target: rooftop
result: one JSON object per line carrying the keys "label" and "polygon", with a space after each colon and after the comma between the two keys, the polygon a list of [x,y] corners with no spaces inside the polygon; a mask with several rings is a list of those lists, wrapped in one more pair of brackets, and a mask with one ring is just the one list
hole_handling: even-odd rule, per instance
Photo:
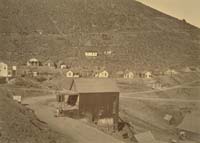
{"label": "rooftop", "polygon": [[119,92],[119,90],[115,82],[116,81],[114,81],[110,79],[85,79],[82,78],[78,79],[74,79],[74,84],[77,92],[82,93],[94,93],[98,92],[96,93],[109,92]]}

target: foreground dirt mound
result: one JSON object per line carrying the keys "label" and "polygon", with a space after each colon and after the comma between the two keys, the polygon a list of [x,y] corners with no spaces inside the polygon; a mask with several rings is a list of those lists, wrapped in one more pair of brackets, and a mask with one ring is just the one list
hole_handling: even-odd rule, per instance
{"label": "foreground dirt mound", "polygon": [[39,120],[35,115],[33,111],[17,103],[10,98],[7,92],[8,91],[4,91],[0,90],[0,143],[8,143],[6,142],[13,143],[61,143],[66,142],[65,139],[58,134],[50,130],[45,123]]}

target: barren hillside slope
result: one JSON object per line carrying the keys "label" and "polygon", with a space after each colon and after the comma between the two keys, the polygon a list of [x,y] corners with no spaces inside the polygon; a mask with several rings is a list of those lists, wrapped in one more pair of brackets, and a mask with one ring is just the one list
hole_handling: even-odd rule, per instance
{"label": "barren hillside slope", "polygon": [[[30,57],[36,56],[42,60],[49,58],[56,60],[60,59],[75,65],[97,65],[110,67],[113,69],[121,67],[127,67],[135,69],[141,69],[164,68],[171,66],[199,65],[200,61],[200,29],[189,24],[184,20],[179,20],[144,5],[134,0],[49,0],[0,0],[0,60],[7,60],[24,62]],[[84,52],[91,50],[98,51],[99,55],[96,59],[91,60],[84,57]],[[113,51],[110,56],[102,54],[106,51]]]}

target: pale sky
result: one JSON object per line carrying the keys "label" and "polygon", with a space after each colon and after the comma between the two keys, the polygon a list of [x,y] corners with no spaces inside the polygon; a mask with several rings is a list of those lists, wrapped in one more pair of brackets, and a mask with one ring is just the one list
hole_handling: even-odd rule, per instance
{"label": "pale sky", "polygon": [[136,0],[148,5],[153,8],[163,12],[174,17],[176,17],[180,19],[184,19],[188,22],[194,25],[199,27],[200,29],[200,0]]}

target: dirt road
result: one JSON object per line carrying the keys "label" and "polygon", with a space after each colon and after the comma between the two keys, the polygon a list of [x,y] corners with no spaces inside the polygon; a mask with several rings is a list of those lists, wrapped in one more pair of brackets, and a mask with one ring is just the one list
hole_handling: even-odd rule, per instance
{"label": "dirt road", "polygon": [[148,101],[161,102],[175,102],[190,103],[200,103],[200,100],[193,99],[195,100],[191,99],[180,99],[170,98],[166,98],[152,97],[138,97],[124,96],[120,96],[120,98],[123,98],[137,100],[144,100]]}
{"label": "dirt road", "polygon": [[51,95],[49,96],[33,97],[24,99],[23,103],[28,105],[30,108],[34,110],[39,119],[45,122],[54,130],[62,134],[68,138],[69,138],[70,142],[75,143],[123,143],[123,142],[118,140],[113,137],[106,134],[102,132],[97,129],[87,125],[81,121],[72,119],[67,117],[57,117],[59,118],[54,117],[55,113],[55,108],[52,107],[48,105],[48,101],[49,101],[55,98],[56,97]]}

